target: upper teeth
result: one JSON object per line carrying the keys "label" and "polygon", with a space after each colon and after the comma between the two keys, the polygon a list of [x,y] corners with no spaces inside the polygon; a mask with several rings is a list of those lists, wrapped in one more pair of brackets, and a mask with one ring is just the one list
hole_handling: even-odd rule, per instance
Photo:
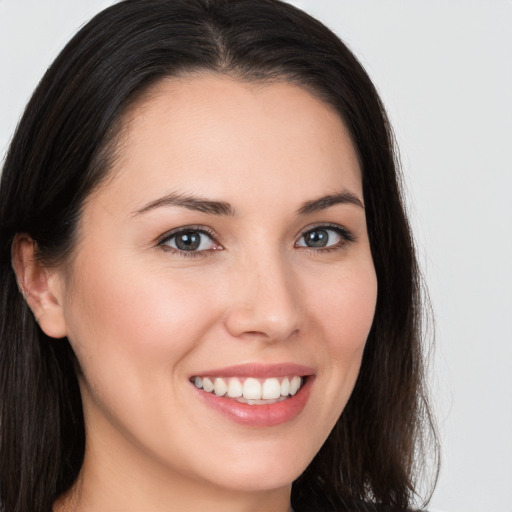
{"label": "upper teeth", "polygon": [[242,397],[249,400],[276,399],[290,395],[295,395],[301,386],[302,380],[300,376],[261,379],[251,378],[242,379],[235,377],[227,379],[219,377],[197,377],[192,379],[197,388],[203,389],[208,392],[213,392],[218,396],[222,396],[226,395],[232,398],[237,398]]}

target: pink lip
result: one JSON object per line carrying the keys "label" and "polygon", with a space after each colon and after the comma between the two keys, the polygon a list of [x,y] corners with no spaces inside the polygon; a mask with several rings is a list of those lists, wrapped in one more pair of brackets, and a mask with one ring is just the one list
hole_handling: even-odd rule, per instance
{"label": "pink lip", "polygon": [[252,405],[240,403],[233,399],[226,397],[220,397],[191,385],[200,398],[204,403],[230,420],[245,426],[262,427],[273,427],[291,421],[299,415],[306,405],[315,379],[313,369],[304,366],[286,363],[282,364],[266,365],[254,364],[235,366],[210,370],[203,372],[197,376],[233,377],[252,377],[256,378],[279,377],[296,375],[307,377],[306,381],[295,395],[285,400],[268,405]]}
{"label": "pink lip", "polygon": [[300,376],[312,376],[315,372],[312,368],[305,366],[292,363],[279,363],[270,365],[266,364],[245,364],[221,368],[213,369],[190,376],[193,377],[198,376],[202,377],[206,376],[221,377],[242,377],[265,378],[273,377]]}

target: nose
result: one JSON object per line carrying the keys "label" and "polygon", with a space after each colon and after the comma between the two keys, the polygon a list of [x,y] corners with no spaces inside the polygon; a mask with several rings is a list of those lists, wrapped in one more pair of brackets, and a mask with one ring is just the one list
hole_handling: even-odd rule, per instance
{"label": "nose", "polygon": [[289,265],[278,257],[271,257],[264,259],[260,253],[258,261],[246,261],[238,270],[232,274],[230,303],[225,320],[225,324],[228,331],[233,337],[260,339],[270,342],[275,342],[285,340],[293,336],[299,331],[300,306],[298,284]]}

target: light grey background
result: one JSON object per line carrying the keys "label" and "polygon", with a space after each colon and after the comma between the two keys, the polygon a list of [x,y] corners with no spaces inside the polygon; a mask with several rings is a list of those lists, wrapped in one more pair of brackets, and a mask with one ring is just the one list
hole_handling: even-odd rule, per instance
{"label": "light grey background", "polygon": [[[512,1],[504,0],[297,0],[290,2],[305,9],[335,30],[357,55],[373,79],[389,111],[400,145],[410,212],[417,240],[420,260],[430,292],[436,320],[436,349],[432,369],[432,384],[443,447],[442,471],[430,509],[446,512],[512,512],[512,164]],[[105,0],[0,0],[0,159],[3,154],[25,104],[43,72],[76,29],[100,9],[114,2]]]}

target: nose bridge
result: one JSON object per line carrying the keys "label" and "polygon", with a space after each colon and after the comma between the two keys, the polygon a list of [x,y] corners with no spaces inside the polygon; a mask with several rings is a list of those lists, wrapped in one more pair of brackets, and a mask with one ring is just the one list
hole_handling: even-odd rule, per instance
{"label": "nose bridge", "polygon": [[271,341],[287,339],[299,328],[299,298],[297,291],[292,269],[278,248],[266,247],[260,250],[251,251],[240,255],[240,260],[237,265],[238,269],[233,276],[237,283],[234,288],[238,291],[231,297],[231,306],[227,320],[227,327],[233,336],[259,336]]}

